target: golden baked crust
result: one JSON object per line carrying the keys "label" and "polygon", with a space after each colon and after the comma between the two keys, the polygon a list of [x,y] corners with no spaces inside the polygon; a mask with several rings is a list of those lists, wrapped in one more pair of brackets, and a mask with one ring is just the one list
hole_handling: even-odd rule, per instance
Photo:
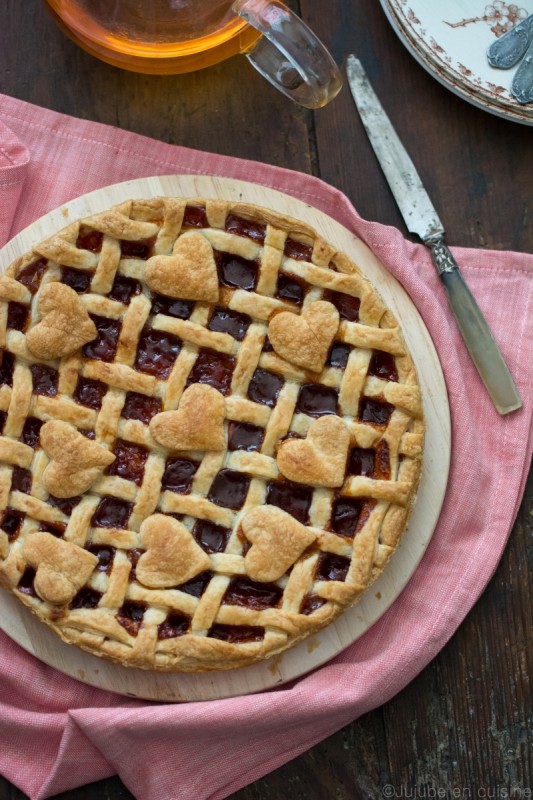
{"label": "golden baked crust", "polygon": [[249,665],[280,652],[334,620],[376,579],[400,541],[416,492],[422,464],[424,421],[417,375],[396,320],[355,264],[303,223],[253,205],[200,199],[157,198],[129,202],[69,225],[11,265],[0,283],[0,582],[66,641],[128,666],[175,671],[220,670]]}

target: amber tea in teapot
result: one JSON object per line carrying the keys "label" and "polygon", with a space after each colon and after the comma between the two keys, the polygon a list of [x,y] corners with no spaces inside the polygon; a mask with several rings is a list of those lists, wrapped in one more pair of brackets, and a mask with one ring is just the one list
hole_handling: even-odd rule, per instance
{"label": "amber tea in teapot", "polygon": [[337,94],[341,85],[340,74],[329,53],[304,23],[279,0],[159,0],[43,0],[60,26],[78,44],[97,58],[122,68],[145,73],[170,74],[194,71],[214,64],[238,53],[246,54],[251,63],[274,85],[297,102],[308,107],[318,107],[325,104]]}
{"label": "amber tea in teapot", "polygon": [[231,10],[231,3],[226,0],[45,0],[64,30],[89,52],[115,65],[139,71],[159,73],[193,71],[243,51],[258,38],[258,32]]}

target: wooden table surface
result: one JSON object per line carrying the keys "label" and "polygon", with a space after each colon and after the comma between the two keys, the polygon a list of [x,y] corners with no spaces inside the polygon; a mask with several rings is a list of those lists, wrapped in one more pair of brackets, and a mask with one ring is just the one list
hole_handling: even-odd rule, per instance
{"label": "wooden table surface", "polygon": [[[532,474],[503,559],[484,594],[440,655],[399,695],[289,763],[233,795],[231,800],[354,800],[383,797],[462,797],[523,798],[533,796],[532,705],[533,638],[531,632],[533,541],[533,483]],[[405,233],[403,222],[378,168],[346,88],[331,105],[315,113],[294,106],[257,75],[242,56],[195,74],[163,77],[136,75],[107,66],[82,52],[58,30],[39,0],[3,0],[0,33],[0,92],[62,112],[110,124],[176,144],[263,161],[317,175],[347,194],[363,217],[396,226]],[[393,122],[413,156],[423,180],[446,224],[449,244],[533,252],[533,129],[479,111],[445,89],[414,61],[392,31],[377,0],[294,0],[291,4],[328,45],[339,64],[350,51],[358,54]],[[122,800],[133,797],[117,777],[56,796],[62,800]],[[25,798],[21,792],[0,777],[0,800]]]}

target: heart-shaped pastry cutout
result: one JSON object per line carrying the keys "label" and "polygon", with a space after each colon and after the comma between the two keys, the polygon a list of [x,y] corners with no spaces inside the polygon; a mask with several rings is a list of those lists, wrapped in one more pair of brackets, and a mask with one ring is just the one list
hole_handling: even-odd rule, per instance
{"label": "heart-shaped pastry cutout", "polygon": [[23,546],[23,554],[29,565],[36,569],[34,584],[37,593],[42,599],[54,604],[68,604],[81,588],[85,585],[98,562],[98,558],[93,554],[72,543],[58,538],[47,532],[34,532],[25,538]]}
{"label": "heart-shaped pastry cutout", "polygon": [[225,449],[224,423],[225,403],[223,395],[215,389],[205,384],[193,384],[183,393],[178,410],[161,412],[155,415],[149,423],[150,432],[156,441],[168,450],[180,450],[220,451]]}
{"label": "heart-shaped pastry cutout", "polygon": [[247,575],[253,580],[267,583],[280,579],[296,561],[305,549],[316,539],[316,535],[289,514],[278,507],[268,505],[255,507],[244,514],[241,524],[242,532],[252,544],[244,559]]}
{"label": "heart-shaped pastry cutout", "polygon": [[102,446],[84,436],[68,423],[60,420],[50,420],[43,425],[40,431],[41,446],[50,460],[43,473],[43,482],[46,489],[51,495],[60,498],[70,498],[86,492],[100,476],[105,468],[115,460],[115,456]]}
{"label": "heart-shaped pastry cutout", "polygon": [[318,373],[323,370],[333,339],[338,330],[340,318],[339,313],[333,304],[326,301],[316,301],[310,303],[298,317],[293,312],[282,312],[275,315],[270,321],[268,329],[268,337],[276,353],[286,360],[296,365]]}
{"label": "heart-shaped pastry cutout", "polygon": [[172,255],[159,255],[150,257],[146,263],[146,281],[152,290],[163,295],[186,300],[197,300],[209,302],[217,302],[219,294],[218,274],[212,247],[208,241],[200,232],[190,231],[179,237],[174,246]]}
{"label": "heart-shaped pastry cutout", "polygon": [[39,310],[42,316],[41,321],[31,328],[26,335],[26,340],[28,348],[35,357],[43,360],[47,360],[64,357],[74,352],[97,336],[97,329],[79,296],[73,289],[62,283],[55,282],[44,285],[39,298]]}
{"label": "heart-shaped pastry cutout", "polygon": [[294,482],[330,488],[339,487],[344,481],[351,434],[343,420],[335,416],[323,416],[311,424],[306,439],[288,439],[282,442],[277,452],[277,463],[280,470],[285,477]]}
{"label": "heart-shaped pastry cutout", "polygon": [[140,538],[146,549],[137,562],[136,577],[139,582],[150,588],[161,588],[178,586],[190,580],[210,567],[210,559],[194,539],[190,531],[179,521],[163,514],[155,514],[144,520],[140,528]]}

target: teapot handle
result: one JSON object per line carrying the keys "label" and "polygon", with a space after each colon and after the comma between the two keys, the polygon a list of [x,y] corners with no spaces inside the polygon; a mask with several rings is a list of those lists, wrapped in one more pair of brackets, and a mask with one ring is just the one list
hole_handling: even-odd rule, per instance
{"label": "teapot handle", "polygon": [[300,105],[309,108],[319,108],[324,106],[338,94],[342,85],[340,72],[331,55],[304,22],[279,0],[234,0],[232,10],[263,34],[245,54],[253,66],[280,91]]}

